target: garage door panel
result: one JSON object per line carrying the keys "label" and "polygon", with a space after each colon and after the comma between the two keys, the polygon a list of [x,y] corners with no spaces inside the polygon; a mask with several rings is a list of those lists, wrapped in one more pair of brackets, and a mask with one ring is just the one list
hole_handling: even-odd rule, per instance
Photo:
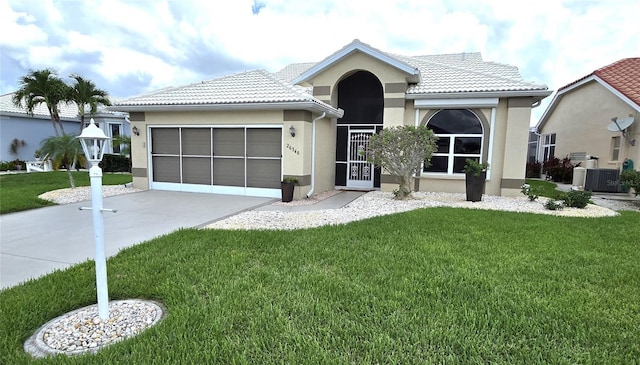
{"label": "garage door panel", "polygon": [[152,147],[151,151],[155,154],[180,154],[179,135],[179,128],[153,128],[152,131]]}
{"label": "garage door panel", "polygon": [[281,164],[281,160],[255,160],[249,159],[247,162],[247,187],[269,188],[280,189]]}
{"label": "garage door panel", "polygon": [[160,182],[165,182],[180,183],[180,161],[178,157],[157,156],[153,158],[153,181]]}
{"label": "garage door panel", "polygon": [[233,186],[244,187],[245,182],[244,177],[244,159],[232,158],[215,158],[213,166],[214,170],[213,177],[213,184],[218,185]]}
{"label": "garage door panel", "polygon": [[282,155],[281,130],[279,129],[255,128],[247,129],[247,157],[271,157],[278,158]]}
{"label": "garage door panel", "polygon": [[188,155],[211,156],[211,128],[182,128],[182,155]]}
{"label": "garage door panel", "polygon": [[213,142],[214,156],[244,156],[244,128],[221,128],[213,130]]}
{"label": "garage door panel", "polygon": [[263,196],[279,196],[282,161],[282,128],[222,127],[201,127],[179,126],[177,127],[151,127],[151,163],[152,175],[151,188],[158,189],[209,192]]}
{"label": "garage door panel", "polygon": [[211,157],[183,157],[183,183],[196,184],[204,184],[211,185],[212,182],[211,177]]}

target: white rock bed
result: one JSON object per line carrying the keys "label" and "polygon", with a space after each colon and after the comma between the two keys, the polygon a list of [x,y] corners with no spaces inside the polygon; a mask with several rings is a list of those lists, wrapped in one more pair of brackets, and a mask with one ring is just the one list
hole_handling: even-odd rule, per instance
{"label": "white rock bed", "polygon": [[25,344],[25,350],[35,357],[42,357],[56,353],[77,354],[90,351],[94,352],[107,345],[135,336],[149,327],[155,324],[164,316],[163,309],[157,302],[133,299],[127,300],[113,301],[109,303],[109,317],[105,322],[99,318],[97,304],[82,308],[51,320],[39,329]]}
{"label": "white rock bed", "polygon": [[[41,199],[51,201],[57,204],[69,204],[78,202],[91,200],[91,187],[83,186],[85,187],[68,188],[55,190],[44,193],[38,196]],[[132,193],[141,191],[142,190],[124,185],[103,185],[102,188],[103,197],[107,197],[112,196]]]}
{"label": "white rock bed", "polygon": [[548,198],[540,198],[536,201],[532,202],[525,197],[506,197],[483,195],[481,202],[467,202],[464,194],[440,193],[429,193],[417,192],[413,193],[414,199],[402,201],[394,200],[391,193],[373,191],[360,197],[342,208],[310,211],[291,212],[252,210],[209,224],[204,228],[227,229],[295,229],[316,227],[326,225],[337,225],[378,216],[402,212],[421,208],[436,207],[448,207],[497,210],[516,212],[523,212],[570,217],[596,217],[617,216],[617,212],[611,209],[591,204],[584,209],[570,208],[552,211],[543,207]]}

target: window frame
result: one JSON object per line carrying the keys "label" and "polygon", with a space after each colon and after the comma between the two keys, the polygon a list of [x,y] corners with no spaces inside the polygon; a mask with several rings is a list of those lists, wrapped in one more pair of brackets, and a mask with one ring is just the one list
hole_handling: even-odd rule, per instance
{"label": "window frame", "polygon": [[556,133],[551,133],[542,135],[542,161],[545,162],[555,157],[555,153],[556,145],[557,138]]}
{"label": "window frame", "polygon": [[611,161],[619,161],[622,144],[622,140],[621,136],[615,136],[611,138],[611,152],[610,157],[611,155]]}
{"label": "window frame", "polygon": [[[457,176],[464,175],[464,172],[455,172],[454,169],[456,158],[467,158],[476,159],[482,163],[485,149],[485,127],[477,113],[470,109],[466,108],[443,108],[435,112],[424,125],[428,128],[431,121],[437,114],[445,110],[465,110],[472,114],[480,125],[481,129],[481,133],[477,134],[453,133],[438,134],[434,133],[440,139],[449,138],[448,153],[433,152],[432,157],[447,157],[447,171],[428,171],[429,167],[426,167],[424,162],[421,167],[421,172],[424,174],[433,174],[453,176]],[[479,153],[455,153],[455,144],[456,138],[480,138],[480,146]]]}

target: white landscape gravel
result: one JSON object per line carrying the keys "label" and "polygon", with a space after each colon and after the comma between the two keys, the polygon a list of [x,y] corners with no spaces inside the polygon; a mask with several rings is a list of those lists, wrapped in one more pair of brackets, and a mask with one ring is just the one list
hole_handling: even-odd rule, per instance
{"label": "white landscape gravel", "polygon": [[[507,197],[483,195],[481,202],[467,202],[464,194],[413,192],[414,199],[401,201],[393,199],[392,193],[376,191],[368,192],[345,206],[337,209],[294,211],[285,212],[278,210],[279,206],[293,207],[303,205],[312,205],[341,192],[333,190],[318,194],[310,199],[294,201],[290,203],[273,202],[274,210],[253,210],[244,212],[210,224],[204,228],[227,229],[294,229],[341,224],[373,217],[429,207],[449,207],[497,210],[571,217],[603,217],[619,215],[615,210],[639,210],[638,205],[597,197],[591,199],[599,204],[589,204],[585,209],[569,208],[553,211],[543,208],[547,198],[540,198],[532,203],[525,197]],[[41,194],[40,198],[52,201],[58,204],[67,204],[91,199],[90,187],[78,187],[74,189],[61,189]],[[122,185],[104,185],[103,190],[103,197],[137,192],[142,190]]]}
{"label": "white landscape gravel", "polygon": [[435,207],[451,207],[511,211],[574,217],[602,217],[619,215],[614,210],[596,205],[590,204],[584,209],[570,208],[553,211],[544,209],[545,197],[532,202],[525,197],[505,197],[484,195],[481,202],[467,202],[464,194],[440,193],[425,193],[421,192],[413,193],[414,199],[401,201],[395,200],[391,193],[375,191],[367,193],[340,209],[332,209],[292,212],[255,210],[242,213],[210,224],[205,228],[228,229],[290,229],[307,228],[328,225],[342,224],[358,220],[422,208]]}
{"label": "white landscape gravel", "polygon": [[[41,199],[51,201],[57,204],[69,204],[78,202],[91,200],[91,187],[85,187],[68,188],[55,190],[44,193],[38,196]],[[102,187],[103,197],[107,197],[112,196],[132,193],[141,191],[142,190],[125,185],[103,185]]]}

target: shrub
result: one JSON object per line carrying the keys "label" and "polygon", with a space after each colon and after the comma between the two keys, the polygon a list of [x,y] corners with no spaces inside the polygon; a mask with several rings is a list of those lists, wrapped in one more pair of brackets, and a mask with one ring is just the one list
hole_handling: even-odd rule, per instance
{"label": "shrub", "polygon": [[592,194],[588,191],[571,190],[571,191],[562,194],[561,199],[564,203],[564,205],[568,207],[581,208],[585,208],[589,202]]}
{"label": "shrub", "polygon": [[564,206],[563,202],[554,200],[553,199],[549,199],[544,205],[545,208],[549,210],[561,210],[565,207]]}
{"label": "shrub", "polygon": [[527,184],[523,184],[521,187],[521,192],[526,196],[527,196],[530,201],[534,201],[537,200],[540,194],[540,189],[537,187],[531,187],[531,185]]}
{"label": "shrub", "polygon": [[570,158],[566,157],[562,160],[555,157],[550,159],[543,164],[543,169],[546,174],[551,177],[554,182],[571,183],[573,179],[573,168],[579,166],[580,164],[576,165],[572,164]]}
{"label": "shrub", "polygon": [[535,162],[531,162],[526,164],[526,178],[540,178],[541,176],[542,165],[540,162],[536,161]]}
{"label": "shrub", "polygon": [[15,170],[15,165],[13,161],[0,161],[0,171],[6,171]]}
{"label": "shrub", "polygon": [[634,189],[634,192],[636,196],[640,195],[640,171],[634,170],[628,170],[622,172],[620,176],[621,183],[625,186],[629,187]]}
{"label": "shrub", "polygon": [[112,154],[105,154],[101,163],[100,162],[100,167],[106,172],[130,172],[130,167],[129,158],[120,155]]}

